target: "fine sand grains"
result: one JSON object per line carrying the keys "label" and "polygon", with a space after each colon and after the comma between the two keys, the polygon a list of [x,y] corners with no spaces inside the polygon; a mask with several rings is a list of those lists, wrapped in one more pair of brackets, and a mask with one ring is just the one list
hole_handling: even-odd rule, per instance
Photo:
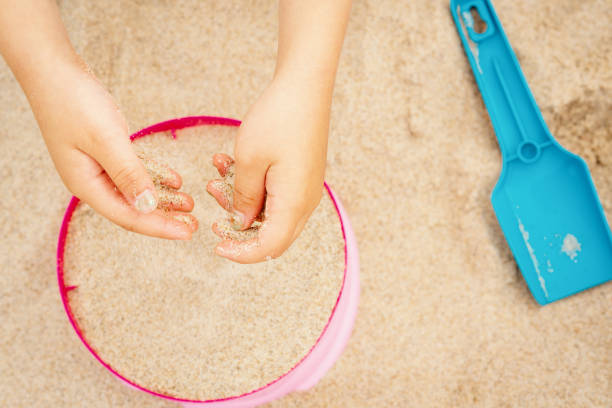
{"label": "fine sand grains", "polygon": [[341,289],[344,266],[344,244],[340,223],[332,201],[326,193],[301,235],[289,250],[278,259],[255,265],[240,265],[216,256],[213,250],[218,239],[209,228],[213,221],[224,217],[226,213],[205,190],[207,181],[219,177],[211,162],[212,153],[231,152],[236,128],[204,126],[178,132],[178,139],[174,141],[166,134],[153,135],[135,142],[143,154],[167,163],[184,177],[182,190],[192,195],[195,202],[194,214],[200,221],[200,228],[189,242],[166,241],[126,232],[95,213],[85,204],[77,208],[71,221],[65,252],[65,284],[78,286],[69,293],[69,301],[75,317],[89,343],[104,360],[123,376],[148,389],[164,394],[185,399],[206,400],[241,395],[266,385],[288,371],[304,357],[315,343],[327,323]]}

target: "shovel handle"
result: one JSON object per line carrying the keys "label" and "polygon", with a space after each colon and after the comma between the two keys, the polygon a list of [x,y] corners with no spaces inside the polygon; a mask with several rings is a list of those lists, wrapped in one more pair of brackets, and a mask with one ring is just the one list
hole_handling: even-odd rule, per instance
{"label": "shovel handle", "polygon": [[[542,149],[555,143],[547,127],[535,100],[528,86],[516,57],[510,45],[490,0],[451,0],[450,5],[452,14],[466,53],[498,139],[503,158],[505,164],[517,159],[525,163],[532,163],[538,160]],[[486,25],[485,30],[478,30],[473,14],[474,9]]]}

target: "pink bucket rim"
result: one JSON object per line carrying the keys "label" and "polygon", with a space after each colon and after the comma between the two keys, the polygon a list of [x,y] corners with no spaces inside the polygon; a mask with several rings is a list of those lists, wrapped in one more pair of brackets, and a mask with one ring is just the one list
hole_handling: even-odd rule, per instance
{"label": "pink bucket rim", "polygon": [[[309,356],[319,343],[326,332],[332,319],[335,314],[345,286],[348,261],[347,240],[344,222],[334,192],[325,181],[324,186],[333,204],[340,221],[344,243],[344,267],[342,283],[332,311],[321,333],[314,344],[304,356],[289,370],[274,380],[258,388],[240,395],[208,400],[193,400],[180,398],[150,390],[134,382],[121,374],[99,356],[86,339],[75,318],[69,305],[68,292],[76,288],[78,286],[66,286],[64,279],[64,254],[66,239],[71,218],[80,200],[76,196],[72,197],[65,212],[58,237],[57,252],[57,277],[61,298],[65,311],[74,330],[85,347],[104,367],[121,380],[142,391],[152,395],[177,402],[200,403],[212,403],[238,399],[264,390],[281,380],[292,372]],[[177,136],[176,130],[203,125],[240,126],[241,121],[235,119],[215,116],[188,116],[164,121],[142,129],[129,137],[131,141],[155,133],[170,131],[174,140]]]}

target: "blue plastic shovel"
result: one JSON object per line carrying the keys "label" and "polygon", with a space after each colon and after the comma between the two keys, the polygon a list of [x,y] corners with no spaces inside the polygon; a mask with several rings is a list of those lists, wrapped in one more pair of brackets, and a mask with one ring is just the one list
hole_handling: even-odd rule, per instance
{"label": "blue plastic shovel", "polygon": [[489,0],[450,0],[451,11],[465,50],[497,136],[502,154],[503,166],[498,182],[492,193],[492,203],[500,225],[517,263],[530,290],[537,302],[543,305],[571,295],[612,279],[612,236],[586,163],[578,156],[561,147],[547,128],[493,7]]}

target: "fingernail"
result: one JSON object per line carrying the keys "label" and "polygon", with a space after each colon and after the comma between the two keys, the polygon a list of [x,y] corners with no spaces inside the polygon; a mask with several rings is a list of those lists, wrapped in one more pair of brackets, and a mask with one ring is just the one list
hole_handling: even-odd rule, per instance
{"label": "fingernail", "polygon": [[173,218],[177,220],[190,226],[194,223],[194,220],[190,217],[186,215],[175,215]]}
{"label": "fingernail", "polygon": [[220,256],[227,256],[227,251],[224,247],[220,246],[217,246],[215,249],[215,253]]}
{"label": "fingernail", "polygon": [[146,214],[151,212],[155,210],[157,206],[157,201],[152,191],[147,189],[136,197],[135,204],[135,208],[139,211]]}
{"label": "fingernail", "polygon": [[244,225],[244,218],[245,220],[244,214],[236,210],[232,210],[232,213],[230,217],[232,225],[232,228],[237,231],[242,230],[242,229]]}

